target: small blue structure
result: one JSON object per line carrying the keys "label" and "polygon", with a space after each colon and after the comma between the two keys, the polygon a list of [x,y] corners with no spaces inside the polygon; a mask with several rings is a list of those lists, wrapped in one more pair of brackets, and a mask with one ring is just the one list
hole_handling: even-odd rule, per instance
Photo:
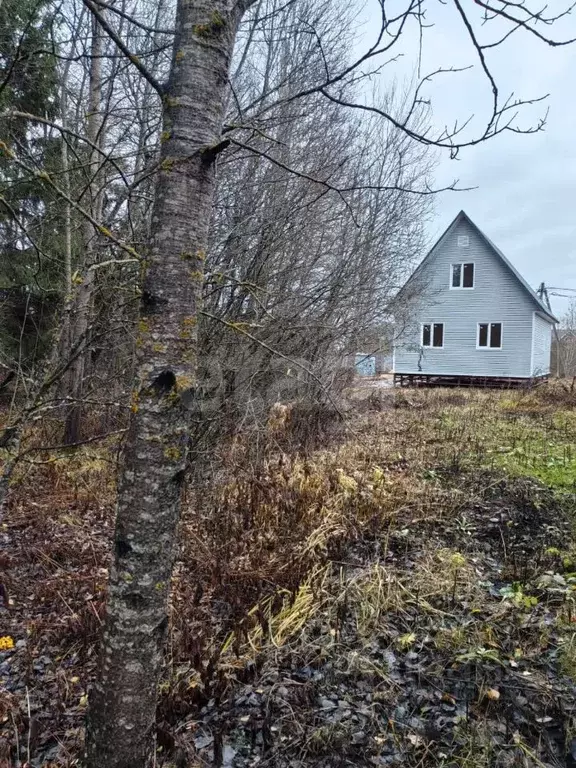
{"label": "small blue structure", "polygon": [[356,371],[359,375],[364,377],[375,376],[376,372],[376,360],[375,355],[371,355],[358,353],[355,358],[355,367]]}

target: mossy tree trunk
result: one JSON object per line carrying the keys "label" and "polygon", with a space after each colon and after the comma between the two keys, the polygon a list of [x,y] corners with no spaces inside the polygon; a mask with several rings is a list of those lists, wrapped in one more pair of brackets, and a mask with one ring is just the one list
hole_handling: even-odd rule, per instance
{"label": "mossy tree trunk", "polygon": [[181,485],[186,463],[189,417],[185,405],[193,388],[196,364],[197,322],[203,267],[215,183],[214,162],[218,150],[228,86],[229,67],[239,21],[245,8],[224,0],[178,0],[174,54],[164,102],[161,167],[157,183],[140,319],[137,379],[134,386],[131,419],[119,483],[114,552],[99,669],[90,698],[87,737],[87,768],[143,768],[151,763],[154,746],[155,710],[167,623],[167,607],[180,506]]}

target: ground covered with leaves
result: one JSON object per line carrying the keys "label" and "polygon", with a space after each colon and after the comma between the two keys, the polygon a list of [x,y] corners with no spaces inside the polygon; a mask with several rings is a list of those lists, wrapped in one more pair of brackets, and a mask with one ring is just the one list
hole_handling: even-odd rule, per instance
{"label": "ground covered with leaves", "polygon": [[[187,495],[171,610],[171,627],[158,715],[157,764],[180,766],[334,766],[483,767],[576,765],[576,500],[576,398],[561,383],[526,392],[431,390],[355,390],[347,397],[348,423],[335,428],[334,420],[288,408],[268,426],[255,454],[253,437],[226,446],[204,487]],[[8,513],[2,525],[3,608],[0,613],[0,764],[75,766],[81,754],[87,692],[94,669],[112,531],[116,445],[88,446],[71,455],[36,451],[20,468]],[[302,424],[315,422],[316,444],[303,438]]]}

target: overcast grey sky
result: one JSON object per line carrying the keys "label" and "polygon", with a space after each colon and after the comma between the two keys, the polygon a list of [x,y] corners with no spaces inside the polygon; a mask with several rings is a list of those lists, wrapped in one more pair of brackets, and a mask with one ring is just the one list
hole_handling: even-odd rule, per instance
{"label": "overcast grey sky", "polygon": [[[546,102],[527,109],[521,122],[524,126],[532,125],[549,109],[546,127],[542,132],[528,136],[507,133],[476,147],[462,150],[457,161],[441,154],[436,178],[440,187],[457,178],[461,187],[476,187],[473,191],[441,193],[435,200],[435,216],[429,226],[430,239],[437,237],[462,208],[509,258],[534,288],[543,281],[548,285],[576,289],[576,45],[552,48],[519,29],[501,47],[485,52],[502,94],[508,95],[512,90],[518,98],[531,98],[551,94]],[[427,22],[435,25],[424,31],[421,73],[425,74],[439,67],[475,65],[474,70],[459,74],[445,74],[426,90],[433,104],[432,121],[440,126],[475,115],[469,130],[478,129],[489,114],[491,95],[487,81],[480,75],[477,58],[451,0],[443,4],[436,0],[425,0]],[[381,78],[405,77],[416,68],[418,60],[418,29],[413,25],[403,42],[403,56],[400,63],[384,70]],[[576,37],[576,14],[557,25],[557,29],[541,28],[545,33],[559,39]],[[489,24],[479,31],[485,41],[497,38],[504,28]],[[554,311],[560,314],[566,310],[568,300],[552,297]],[[565,0],[550,0],[548,9],[566,8]],[[365,11],[377,23],[377,9],[370,2]],[[463,0],[462,6],[475,13],[471,0]],[[533,9],[540,8],[537,0],[527,0]],[[401,6],[394,0],[387,5]]]}

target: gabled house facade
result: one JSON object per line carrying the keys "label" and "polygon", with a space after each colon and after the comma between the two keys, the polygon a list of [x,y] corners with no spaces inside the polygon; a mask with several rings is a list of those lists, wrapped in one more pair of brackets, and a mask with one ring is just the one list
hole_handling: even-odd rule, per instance
{"label": "gabled house facade", "polygon": [[412,306],[395,340],[393,369],[396,381],[402,383],[413,380],[443,380],[447,383],[486,383],[528,380],[548,377],[550,370],[551,335],[556,318],[503,254],[462,210],[439,239],[400,292],[398,304],[402,304],[403,295],[411,295]]}

